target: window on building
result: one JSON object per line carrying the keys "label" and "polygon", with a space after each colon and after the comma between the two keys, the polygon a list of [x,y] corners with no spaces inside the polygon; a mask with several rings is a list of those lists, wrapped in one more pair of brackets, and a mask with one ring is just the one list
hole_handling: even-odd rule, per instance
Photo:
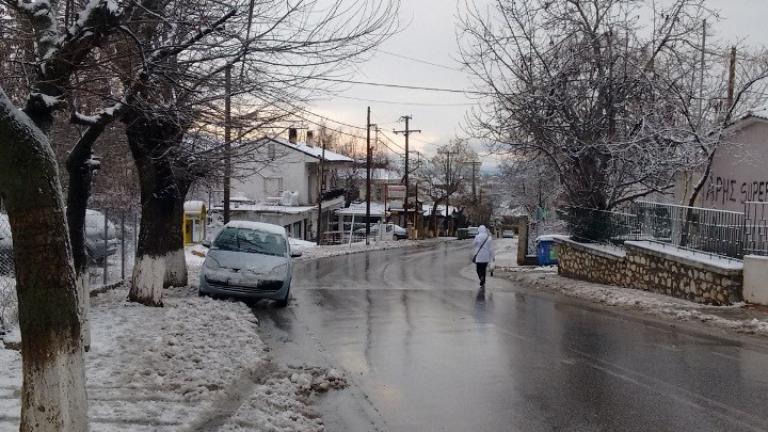
{"label": "window on building", "polygon": [[283,177],[265,177],[264,182],[264,191],[266,196],[278,196],[282,193],[283,189]]}
{"label": "window on building", "polygon": [[276,144],[273,142],[269,142],[268,145],[268,158],[272,160],[276,159]]}

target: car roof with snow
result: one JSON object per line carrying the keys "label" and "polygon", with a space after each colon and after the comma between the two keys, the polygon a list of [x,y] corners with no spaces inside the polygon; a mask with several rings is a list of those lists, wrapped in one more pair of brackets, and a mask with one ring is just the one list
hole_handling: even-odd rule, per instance
{"label": "car roof with snow", "polygon": [[260,222],[248,221],[231,221],[223,227],[240,228],[245,229],[258,230],[282,235],[286,235],[286,231],[284,227],[277,225]]}

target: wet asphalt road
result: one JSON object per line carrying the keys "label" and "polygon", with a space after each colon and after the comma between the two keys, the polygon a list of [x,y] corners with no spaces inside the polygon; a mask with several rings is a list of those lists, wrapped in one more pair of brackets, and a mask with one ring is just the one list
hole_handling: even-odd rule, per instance
{"label": "wet asphalt road", "polygon": [[351,380],[351,388],[324,396],[319,402],[329,431],[745,431],[768,430],[768,348],[746,340],[717,337],[551,295],[531,292],[499,278],[490,279],[485,293],[479,292],[470,263],[469,243],[455,242],[427,248],[378,252],[332,258],[296,265],[292,305],[284,310],[258,305],[254,309],[261,320],[263,336],[278,361],[290,365],[311,364],[342,369]]}

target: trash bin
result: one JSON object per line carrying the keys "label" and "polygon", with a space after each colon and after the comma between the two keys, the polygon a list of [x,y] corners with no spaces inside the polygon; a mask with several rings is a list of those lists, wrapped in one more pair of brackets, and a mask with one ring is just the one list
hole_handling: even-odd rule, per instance
{"label": "trash bin", "polygon": [[538,264],[542,266],[557,265],[557,251],[554,240],[551,236],[541,236],[536,239],[537,251]]}
{"label": "trash bin", "polygon": [[457,229],[457,238],[460,240],[467,239],[469,238],[468,229],[469,228],[461,228]]}

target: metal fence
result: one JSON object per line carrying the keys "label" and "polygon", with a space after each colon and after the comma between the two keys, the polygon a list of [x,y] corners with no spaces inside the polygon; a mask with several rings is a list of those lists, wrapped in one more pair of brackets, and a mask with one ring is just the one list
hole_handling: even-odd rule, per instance
{"label": "metal fence", "polygon": [[743,249],[744,255],[768,255],[768,203],[764,202],[746,202],[745,205],[743,242]]}
{"label": "metal fence", "polygon": [[744,248],[744,236],[745,220],[744,213],[729,211],[646,202],[641,201],[634,204],[638,219],[641,238],[666,243],[685,248],[719,255],[737,258],[743,256]]}
{"label": "metal fence", "polygon": [[638,240],[640,236],[640,227],[637,215],[630,208],[625,211],[612,211],[575,207],[564,207],[559,212],[562,219],[566,221],[574,238],[580,240],[601,242],[620,243],[627,240]]}
{"label": "metal fence", "polygon": [[768,203],[746,203],[745,213],[739,212],[682,206],[671,204],[637,201],[621,212],[570,207],[563,209],[563,216],[569,223],[572,236],[580,240],[619,244],[627,240],[649,240],[697,251],[740,259],[746,253],[768,255]]}
{"label": "metal fence", "polygon": [[91,289],[97,289],[123,282],[130,274],[133,268],[135,249],[138,239],[139,218],[138,213],[128,210],[103,208],[98,210],[88,210],[86,217],[86,250],[88,257],[88,266],[87,270]]}
{"label": "metal fence", "polygon": [[[138,214],[132,211],[109,209],[89,209],[86,214],[85,241],[88,258],[87,274],[91,290],[96,290],[123,282],[132,271],[138,235]],[[17,321],[16,292],[16,285],[13,256],[13,245],[10,224],[6,213],[0,213],[0,331],[9,324]]]}

